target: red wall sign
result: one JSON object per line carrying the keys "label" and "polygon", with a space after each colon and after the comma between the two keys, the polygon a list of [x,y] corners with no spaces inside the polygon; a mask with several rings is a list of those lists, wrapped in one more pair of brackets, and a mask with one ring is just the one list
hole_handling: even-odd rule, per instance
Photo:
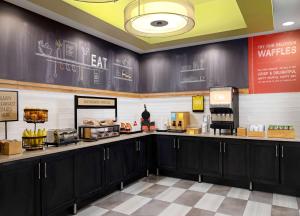
{"label": "red wall sign", "polygon": [[274,34],[248,38],[249,70],[249,90],[251,94],[260,93],[296,92],[300,92],[300,30],[294,31]]}

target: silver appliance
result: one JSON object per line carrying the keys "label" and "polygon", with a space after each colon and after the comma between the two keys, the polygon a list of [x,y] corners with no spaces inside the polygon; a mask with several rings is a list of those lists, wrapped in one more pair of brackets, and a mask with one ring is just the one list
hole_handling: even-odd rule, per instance
{"label": "silver appliance", "polygon": [[69,144],[73,143],[77,143],[79,141],[78,137],[77,130],[73,128],[67,128],[65,129],[51,129],[47,131],[46,145],[53,145],[57,146]]}

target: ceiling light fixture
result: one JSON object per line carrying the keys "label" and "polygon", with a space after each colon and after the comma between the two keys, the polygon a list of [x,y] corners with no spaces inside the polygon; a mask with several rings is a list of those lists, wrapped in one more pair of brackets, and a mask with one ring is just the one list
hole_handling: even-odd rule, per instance
{"label": "ceiling light fixture", "polygon": [[125,18],[124,26],[126,31],[134,35],[144,37],[168,37],[182,34],[187,32],[193,29],[195,25],[194,12],[194,8],[192,4],[187,0],[135,0],[126,6],[124,14]]}
{"label": "ceiling light fixture", "polygon": [[112,2],[116,2],[119,0],[76,0],[74,1],[89,3],[107,3]]}
{"label": "ceiling light fixture", "polygon": [[281,25],[286,26],[290,26],[295,24],[296,23],[292,21],[289,21],[285,22]]}

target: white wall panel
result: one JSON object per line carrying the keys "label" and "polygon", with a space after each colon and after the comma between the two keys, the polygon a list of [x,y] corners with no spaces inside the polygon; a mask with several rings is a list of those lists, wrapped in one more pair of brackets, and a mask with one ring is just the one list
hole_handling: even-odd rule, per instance
{"label": "white wall panel", "polygon": [[[294,125],[297,131],[298,137],[300,134],[300,93],[287,93],[285,94],[269,94],[247,95],[240,95],[240,126],[247,127],[251,124],[264,124],[266,125],[273,124]],[[19,112],[20,118],[18,122],[8,122],[8,139],[20,139],[22,132],[25,128],[33,128],[33,124],[28,124],[23,121],[23,109],[26,107],[48,108],[49,112],[49,120],[46,124],[41,124],[37,127],[49,129],[52,128],[66,128],[74,126],[74,94],[58,93],[39,91],[19,90]],[[170,119],[170,113],[173,111],[187,111],[191,112],[191,126],[200,127],[203,119],[203,113],[192,113],[192,101],[191,97],[171,97],[169,98],[135,99],[129,98],[118,98],[118,121],[140,121],[141,115],[143,111],[143,105],[146,104],[148,109],[151,114],[151,120],[156,122],[158,127]],[[104,115],[102,111],[87,110],[83,117],[99,118],[103,118]],[[4,123],[0,123],[0,139],[4,139]],[[205,97],[205,114],[210,114],[208,106],[209,100]],[[83,119],[80,113],[79,118]]]}

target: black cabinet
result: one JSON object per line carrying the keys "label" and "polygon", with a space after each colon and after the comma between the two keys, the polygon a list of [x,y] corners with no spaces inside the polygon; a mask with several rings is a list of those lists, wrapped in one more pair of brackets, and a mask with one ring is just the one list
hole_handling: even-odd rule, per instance
{"label": "black cabinet", "polygon": [[222,141],[223,147],[223,176],[228,179],[241,180],[249,180],[249,146],[247,141],[245,140],[235,139],[237,140],[231,139],[227,139]]}
{"label": "black cabinet", "polygon": [[200,140],[201,144],[201,174],[215,177],[219,177],[222,176],[222,143],[220,139],[207,138],[203,138]]}
{"label": "black cabinet", "polygon": [[300,148],[299,143],[283,143],[285,144],[281,144],[281,152],[280,156],[281,160],[281,183],[287,186],[295,188],[300,188],[300,174],[299,169],[300,171]]}
{"label": "black cabinet", "polygon": [[150,135],[143,138],[143,142],[146,142],[147,144],[147,167],[150,173],[155,173],[155,171],[158,166],[157,161],[158,161],[157,156],[157,146],[156,142],[157,140],[156,135]]}
{"label": "black cabinet", "polygon": [[260,183],[269,184],[278,184],[279,182],[279,144],[275,142],[263,141],[251,141],[250,150],[250,165],[251,169],[250,174],[251,181]]}
{"label": "black cabinet", "polygon": [[179,137],[178,136],[176,145],[177,149],[177,170],[181,173],[195,174],[199,174],[200,172],[200,143],[198,138],[188,137]]}
{"label": "black cabinet", "polygon": [[62,209],[73,205],[75,200],[74,167],[74,152],[69,152],[65,153],[62,153],[46,157],[41,160],[42,168],[42,205],[43,215],[51,215],[58,211]]}
{"label": "black cabinet", "polygon": [[146,174],[147,166],[147,150],[148,138],[145,138],[141,137],[143,138],[132,139],[121,142],[123,143],[124,153],[124,179],[128,179],[139,176],[142,174]]}
{"label": "black cabinet", "polygon": [[123,146],[124,150],[124,175],[125,179],[129,179],[136,176],[138,173],[138,159],[139,145],[139,141],[135,139],[132,139],[124,141],[121,142]]}
{"label": "black cabinet", "polygon": [[176,144],[176,138],[173,136],[163,135],[159,135],[158,137],[157,135],[157,140],[158,168],[161,169],[173,171],[177,170],[176,169],[176,153],[177,149]]}
{"label": "black cabinet", "polygon": [[149,169],[147,161],[147,155],[148,145],[152,144],[151,143],[151,136],[145,136],[147,137],[142,137],[137,140],[138,142],[138,170],[139,174],[146,174],[146,171]]}
{"label": "black cabinet", "polygon": [[103,184],[104,172],[104,148],[96,147],[91,148],[83,149],[77,152],[75,156],[75,184],[76,198],[79,200],[87,198],[91,195],[98,191],[102,188]]}
{"label": "black cabinet", "polygon": [[37,216],[41,215],[40,204],[40,183],[39,160],[28,160],[24,161],[21,161],[10,163],[0,165],[0,183],[1,187],[0,198],[0,215],[6,216],[11,215],[33,216]]}
{"label": "black cabinet", "polygon": [[123,179],[123,172],[124,174],[123,168],[124,164],[123,149],[123,143],[121,142],[117,142],[109,144],[105,147],[105,175],[104,173],[105,179],[105,184],[108,185],[112,185],[119,184]]}

